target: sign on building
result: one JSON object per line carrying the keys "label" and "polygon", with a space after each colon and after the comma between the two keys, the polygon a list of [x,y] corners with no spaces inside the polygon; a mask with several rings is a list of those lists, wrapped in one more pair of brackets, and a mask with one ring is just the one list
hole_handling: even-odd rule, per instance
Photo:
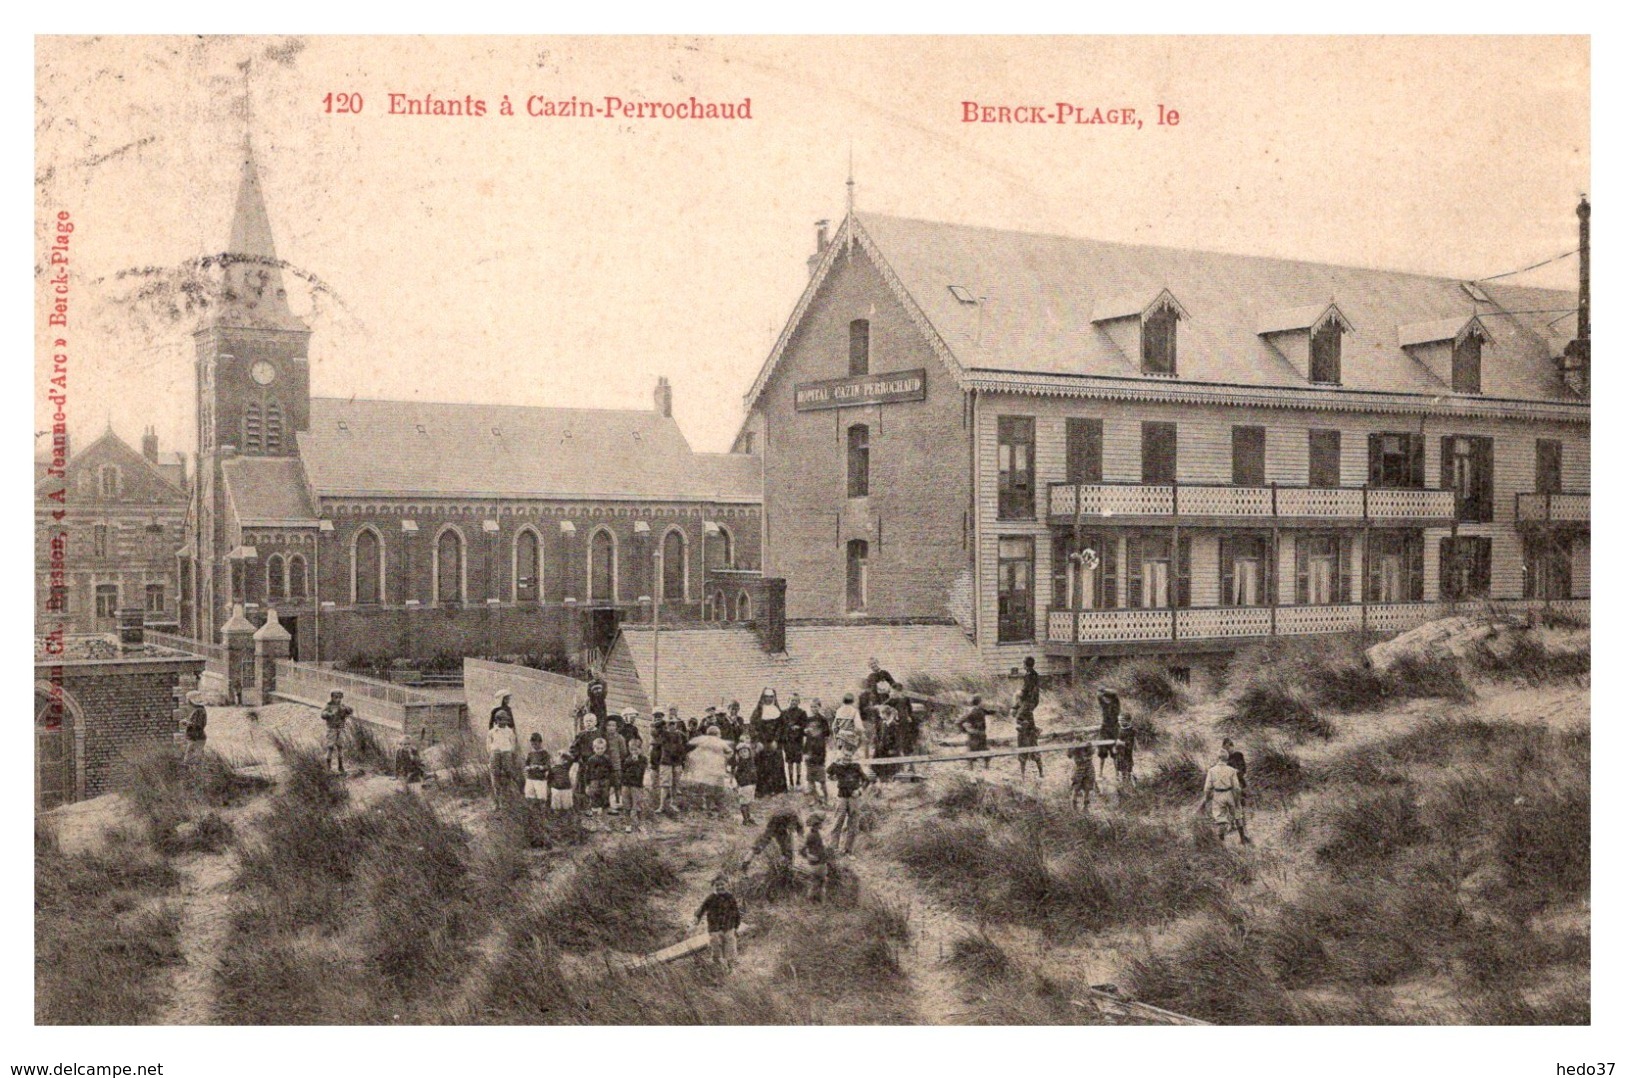
{"label": "sign on building", "polygon": [[798,384],[795,390],[795,406],[797,411],[809,411],[887,403],[922,401],[926,399],[926,369],[917,369],[876,375],[857,376]]}

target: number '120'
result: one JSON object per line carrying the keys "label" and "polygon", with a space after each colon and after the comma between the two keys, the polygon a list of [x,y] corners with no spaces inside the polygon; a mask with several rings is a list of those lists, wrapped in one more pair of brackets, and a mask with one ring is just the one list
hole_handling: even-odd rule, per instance
{"label": "number '120'", "polygon": [[359,93],[330,93],[323,98],[325,112],[329,113],[350,114],[359,114],[363,108],[363,96]]}

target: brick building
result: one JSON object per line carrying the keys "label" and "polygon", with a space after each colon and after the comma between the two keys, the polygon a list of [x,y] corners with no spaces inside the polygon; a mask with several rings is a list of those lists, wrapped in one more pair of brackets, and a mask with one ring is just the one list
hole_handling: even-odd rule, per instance
{"label": "brick building", "polygon": [[1124,245],[865,214],[849,216],[832,241],[821,230],[810,282],[751,389],[735,450],[760,456],[764,475],[764,573],[786,579],[788,619],[954,618],[975,641],[988,668],[1006,670],[1022,657],[1223,649],[1266,635],[1408,628],[1454,602],[1487,598],[1584,612],[1589,591],[1589,407],[1587,373],[1589,328],[1574,293],[1288,261]]}
{"label": "brick building", "polygon": [[272,607],[291,634],[295,659],[342,660],[360,655],[509,654],[609,647],[620,621],[648,616],[640,598],[660,599],[668,621],[731,616],[730,603],[714,606],[707,575],[714,570],[760,570],[760,461],[751,455],[694,453],[672,416],[672,386],[662,377],[646,409],[602,410],[311,398],[308,352],[310,330],[289,308],[254,161],[245,156],[228,251],[218,258],[220,295],[196,333],[199,472],[183,558],[184,629],[213,642],[237,603],[258,623]]}
{"label": "brick building", "polygon": [[116,636],[50,635],[36,639],[34,678],[35,748],[35,803],[37,809],[98,796],[116,788],[123,777],[123,762],[150,748],[171,744],[178,729],[175,713],[179,692],[197,684],[205,660],[140,641],[139,611],[131,609],[136,616],[134,634],[121,644]]}
{"label": "brick building", "polygon": [[139,606],[152,624],[172,627],[177,622],[179,596],[176,552],[182,545],[188,496],[184,459],[177,453],[160,453],[156,433],[147,431],[139,453],[110,429],[82,450],[67,456],[61,468],[37,461],[35,480],[35,622],[37,631],[60,629],[68,633],[104,633],[116,629],[116,610]]}

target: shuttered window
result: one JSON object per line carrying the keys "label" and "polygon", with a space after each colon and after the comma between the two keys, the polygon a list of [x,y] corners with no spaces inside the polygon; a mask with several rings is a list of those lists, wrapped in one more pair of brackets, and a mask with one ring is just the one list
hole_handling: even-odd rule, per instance
{"label": "shuttered window", "polygon": [[1412,531],[1372,531],[1366,553],[1366,571],[1365,598],[1371,602],[1384,603],[1420,601],[1423,597],[1423,545],[1421,533]]}
{"label": "shuttered window", "polygon": [[1444,436],[1441,440],[1441,488],[1458,491],[1458,519],[1463,522],[1490,522],[1493,518],[1493,439],[1481,436]]}
{"label": "shuttered window", "polygon": [[1554,439],[1538,439],[1536,443],[1536,463],[1535,492],[1543,494],[1562,492],[1562,442]]}
{"label": "shuttered window", "polygon": [[1312,429],[1308,433],[1309,465],[1309,486],[1317,488],[1335,488],[1341,486],[1341,432],[1337,430]]}
{"label": "shuttered window", "polygon": [[1220,606],[1269,606],[1274,582],[1274,574],[1267,537],[1253,535],[1228,535],[1219,538],[1220,586]]}
{"label": "shuttered window", "polygon": [[1177,473],[1177,429],[1175,424],[1167,422],[1141,422],[1142,447],[1141,480],[1143,484],[1170,484],[1175,482]]}
{"label": "shuttered window", "polygon": [[1441,538],[1440,555],[1441,593],[1446,600],[1463,600],[1484,597],[1489,594],[1491,578],[1491,538],[1479,536],[1460,536]]}
{"label": "shuttered window", "polygon": [[1167,608],[1176,605],[1187,608],[1190,604],[1191,576],[1190,562],[1191,542],[1188,536],[1180,537],[1176,559],[1171,537],[1153,533],[1130,532],[1125,541],[1125,582],[1127,590],[1127,604],[1130,608],[1145,609]]}
{"label": "shuttered window", "polygon": [[1352,570],[1353,536],[1333,533],[1300,533],[1296,542],[1296,602],[1301,605],[1323,605],[1352,602]]}
{"label": "shuttered window", "polygon": [[[1116,607],[1116,534],[1086,533],[1078,537],[1058,536],[1052,542],[1052,587],[1051,604],[1054,609],[1111,609]],[[1093,570],[1085,568],[1090,552],[1096,564]]]}
{"label": "shuttered window", "polygon": [[1425,486],[1423,440],[1421,435],[1407,432],[1393,433],[1372,433],[1369,437],[1369,485],[1375,488],[1398,489],[1419,489]]}
{"label": "shuttered window", "polygon": [[1266,432],[1263,426],[1234,426],[1232,430],[1232,483],[1239,486],[1263,486],[1266,482]]}
{"label": "shuttered window", "polygon": [[1099,419],[1069,418],[1066,422],[1066,482],[1071,483],[1098,483],[1102,481],[1103,471],[1103,422]]}

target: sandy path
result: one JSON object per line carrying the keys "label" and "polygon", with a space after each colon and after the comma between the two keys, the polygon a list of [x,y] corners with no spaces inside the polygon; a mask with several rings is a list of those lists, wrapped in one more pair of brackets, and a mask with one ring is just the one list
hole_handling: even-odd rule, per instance
{"label": "sandy path", "polygon": [[190,854],[175,858],[174,865],[181,877],[181,915],[178,941],[183,961],[174,973],[170,1000],[155,1020],[159,1025],[201,1025],[214,1021],[214,979],[217,957],[225,946],[230,927],[231,886],[237,870],[237,857],[229,851],[223,854]]}

